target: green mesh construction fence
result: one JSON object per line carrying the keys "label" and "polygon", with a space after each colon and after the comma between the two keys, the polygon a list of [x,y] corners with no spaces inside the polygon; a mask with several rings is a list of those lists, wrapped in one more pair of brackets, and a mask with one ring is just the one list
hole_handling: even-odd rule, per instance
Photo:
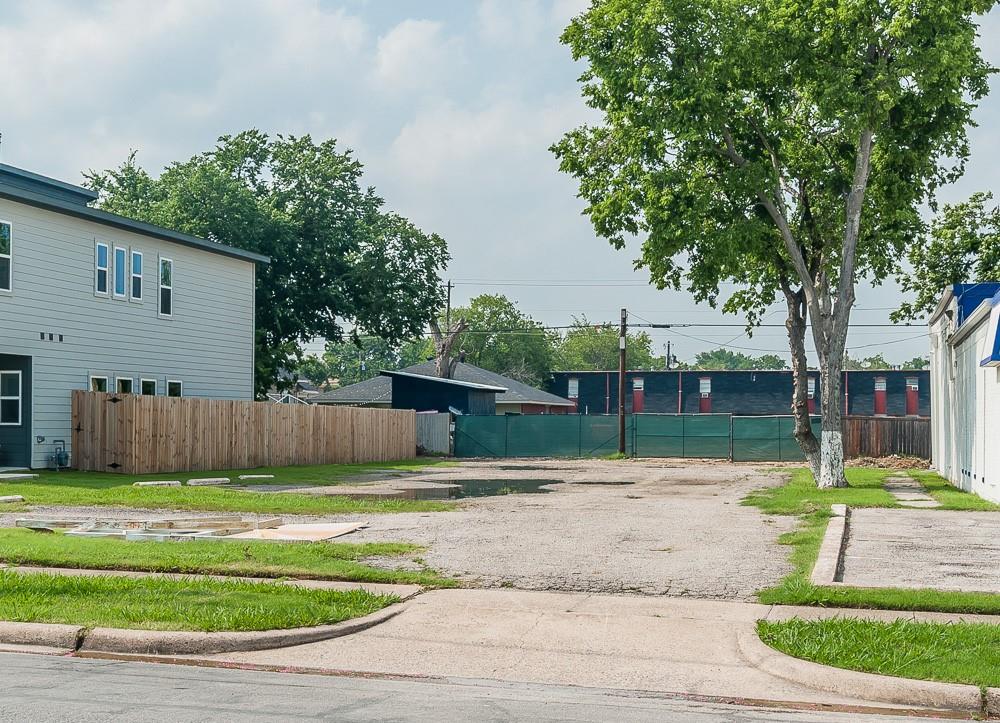
{"label": "green mesh construction fence", "polygon": [[[709,458],[739,461],[800,461],[803,456],[793,436],[794,421],[791,416],[736,417],[724,414],[640,414],[626,416],[626,452],[638,457]],[[456,418],[454,448],[457,457],[577,457],[602,456],[614,453],[618,450],[618,423],[616,415],[521,415],[487,416],[462,415]],[[820,427],[819,417],[812,417],[814,430],[818,435]]]}
{"label": "green mesh construction fence", "polygon": [[[737,461],[803,461],[804,457],[798,444],[794,438],[794,419],[790,416],[737,417],[733,416],[732,421],[732,460]],[[820,417],[811,417],[814,433],[820,434]]]}

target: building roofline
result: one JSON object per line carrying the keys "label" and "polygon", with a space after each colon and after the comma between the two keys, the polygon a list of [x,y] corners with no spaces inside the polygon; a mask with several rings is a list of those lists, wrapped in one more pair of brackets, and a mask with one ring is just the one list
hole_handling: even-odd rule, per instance
{"label": "building roofline", "polygon": [[6,164],[0,163],[0,173],[6,174],[36,183],[43,186],[48,186],[61,191],[92,201],[96,201],[99,196],[98,192],[88,188],[66,182],[40,174]]}
{"label": "building roofline", "polygon": [[[672,369],[668,370],[662,369],[660,370],[627,370],[625,374],[654,374],[677,373],[710,373],[714,374],[721,373],[725,374],[734,373],[776,373],[791,374],[793,370],[787,369],[764,369],[760,370],[748,369]],[[887,369],[842,369],[843,372],[905,371],[929,371],[925,369],[921,369],[900,367]],[[585,370],[581,371],[556,371],[551,374],[608,374],[617,375],[619,370]],[[820,369],[807,369],[808,373],[819,373]]]}
{"label": "building roofline", "polygon": [[[264,255],[196,237],[152,224],[132,219],[88,206],[6,184],[0,181],[0,197],[46,210],[71,216],[114,228],[180,244],[201,250],[257,263],[270,264],[270,258]],[[48,183],[63,183],[42,177],[37,177]],[[18,169],[13,169],[22,174],[37,175]],[[62,184],[72,189],[79,189],[69,184]],[[10,167],[4,167],[5,172]]]}
{"label": "building roofline", "polygon": [[440,383],[469,388],[484,391],[503,392],[507,392],[508,388],[457,380],[398,371],[388,371],[384,370],[379,373],[383,376],[396,377],[396,376]]}

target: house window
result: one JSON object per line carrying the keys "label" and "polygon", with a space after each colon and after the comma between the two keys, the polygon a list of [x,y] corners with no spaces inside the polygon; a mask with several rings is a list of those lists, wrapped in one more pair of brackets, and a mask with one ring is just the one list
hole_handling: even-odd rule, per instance
{"label": "house window", "polygon": [[634,378],[632,384],[633,382],[633,391],[644,391],[644,378]]}
{"label": "house window", "polygon": [[711,392],[711,377],[701,377],[699,381],[699,390],[702,397],[710,396]]}
{"label": "house window", "polygon": [[93,392],[108,392],[108,377],[100,376],[90,376],[90,390]]}
{"label": "house window", "polygon": [[116,380],[116,388],[118,393],[125,394],[132,394],[134,387],[134,380],[131,378],[124,378],[118,377]]}
{"label": "house window", "polygon": [[110,258],[107,244],[98,242],[94,248],[94,293],[100,296],[108,296],[108,273]]}
{"label": "house window", "polygon": [[168,397],[183,397],[183,382],[176,380],[168,380],[166,387]]}
{"label": "house window", "polygon": [[143,253],[136,251],[132,251],[131,256],[131,299],[135,301],[141,301],[143,297]]}
{"label": "house window", "polygon": [[919,383],[917,377],[906,377],[906,387],[908,390],[917,391],[919,390]]}
{"label": "house window", "polygon": [[21,422],[21,371],[0,371],[0,425],[11,426],[19,426]]}
{"label": "house window", "polygon": [[874,383],[874,388],[876,392],[885,392],[887,388],[886,379],[885,377],[876,377]]}
{"label": "house window", "polygon": [[125,298],[127,290],[127,252],[125,248],[119,247],[115,247],[114,252],[114,263],[113,267],[114,285],[114,294],[115,298]]}
{"label": "house window", "polygon": [[156,396],[157,392],[157,383],[155,379],[140,379],[140,394],[146,396]]}
{"label": "house window", "polygon": [[815,398],[816,380],[814,377],[809,377],[807,380],[807,390],[808,398],[811,399]]}
{"label": "house window", "polygon": [[171,259],[164,258],[160,258],[159,263],[159,315],[168,317],[172,316],[173,298],[172,294],[173,288],[172,277],[173,279],[173,263]]}
{"label": "house window", "polygon": [[12,228],[10,223],[6,222],[0,221],[0,290],[5,291],[11,291],[12,287]]}
{"label": "house window", "polygon": [[567,394],[568,398],[573,399],[577,399],[579,396],[579,378],[568,378],[568,390]]}

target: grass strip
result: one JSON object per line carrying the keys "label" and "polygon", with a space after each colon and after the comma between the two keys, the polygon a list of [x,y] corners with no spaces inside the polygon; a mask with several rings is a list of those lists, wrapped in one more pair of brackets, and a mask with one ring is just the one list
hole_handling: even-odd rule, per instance
{"label": "grass strip", "polygon": [[415,584],[427,587],[454,587],[458,583],[431,570],[394,570],[375,568],[364,563],[365,557],[404,557],[423,550],[421,546],[405,543],[336,543],[330,542],[292,543],[240,540],[194,540],[155,542],[151,541],[135,542],[112,538],[89,538],[71,537],[60,533],[44,534],[22,529],[0,529],[0,561],[8,564],[66,568],[265,577],[283,577],[380,583]]}
{"label": "grass strip", "polygon": [[394,596],[375,595],[362,590],[338,591],[305,589],[273,583],[224,581],[202,578],[187,580],[101,576],[65,576],[45,574],[20,574],[0,570],[0,621],[63,623],[83,626],[154,630],[219,631],[259,631],[331,624],[373,613],[397,601]]}
{"label": "grass strip", "polygon": [[[879,487],[887,476],[905,476],[905,473],[876,469],[848,468],[848,482],[858,487],[817,490],[808,469],[794,470],[787,484],[752,493],[743,501],[772,514],[799,514],[800,523],[796,530],[780,535],[778,543],[792,548],[789,559],[794,569],[779,585],[758,591],[758,600],[764,604],[944,612],[972,614],[1000,614],[1000,594],[897,588],[867,588],[812,585],[810,578],[830,516],[829,504],[845,503],[855,507],[896,507],[883,503],[882,495],[889,494]],[[935,490],[949,497],[945,509],[982,510],[996,507],[982,507],[985,501],[975,495],[951,488],[948,482],[934,473],[926,472],[919,479],[934,494]],[[935,509],[925,509],[921,513],[934,515]]]}
{"label": "grass strip", "polygon": [[255,487],[261,483],[276,484],[327,485],[343,483],[358,475],[382,470],[417,471],[432,466],[453,464],[449,462],[422,460],[342,465],[322,465],[162,474],[156,475],[130,475],[72,471],[40,473],[39,479],[0,483],[0,495],[13,494],[22,495],[26,500],[15,507],[4,507],[4,511],[17,511],[29,505],[100,506],[132,508],[272,514],[297,514],[314,515],[352,513],[432,512],[453,509],[449,502],[394,499],[356,499],[340,496],[329,497],[290,493],[263,493],[212,487],[133,487],[135,481],[162,479],[186,479],[194,477],[229,477],[236,481],[239,474],[274,474],[274,480],[251,480]]}
{"label": "grass strip", "polygon": [[871,621],[846,618],[834,618],[816,621],[791,620],[778,622],[759,621],[757,626],[760,637],[768,645],[794,657],[840,668],[900,677],[992,687],[1000,686],[1000,625],[961,623],[929,623],[900,620],[889,622]]}
{"label": "grass strip", "polygon": [[941,507],[936,509],[953,510],[980,511],[1000,511],[1000,505],[989,501],[975,494],[957,488],[939,474],[929,470],[908,470],[909,476],[918,481],[927,489],[929,494],[940,503]]}

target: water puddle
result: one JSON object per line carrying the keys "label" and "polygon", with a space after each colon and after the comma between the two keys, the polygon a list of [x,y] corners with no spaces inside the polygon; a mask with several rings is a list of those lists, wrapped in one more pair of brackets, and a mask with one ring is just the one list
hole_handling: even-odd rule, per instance
{"label": "water puddle", "polygon": [[454,496],[460,498],[497,496],[515,494],[539,494],[548,493],[554,490],[542,488],[549,485],[562,484],[563,480],[553,479],[481,479],[483,480],[452,481],[461,487],[454,492]]}

